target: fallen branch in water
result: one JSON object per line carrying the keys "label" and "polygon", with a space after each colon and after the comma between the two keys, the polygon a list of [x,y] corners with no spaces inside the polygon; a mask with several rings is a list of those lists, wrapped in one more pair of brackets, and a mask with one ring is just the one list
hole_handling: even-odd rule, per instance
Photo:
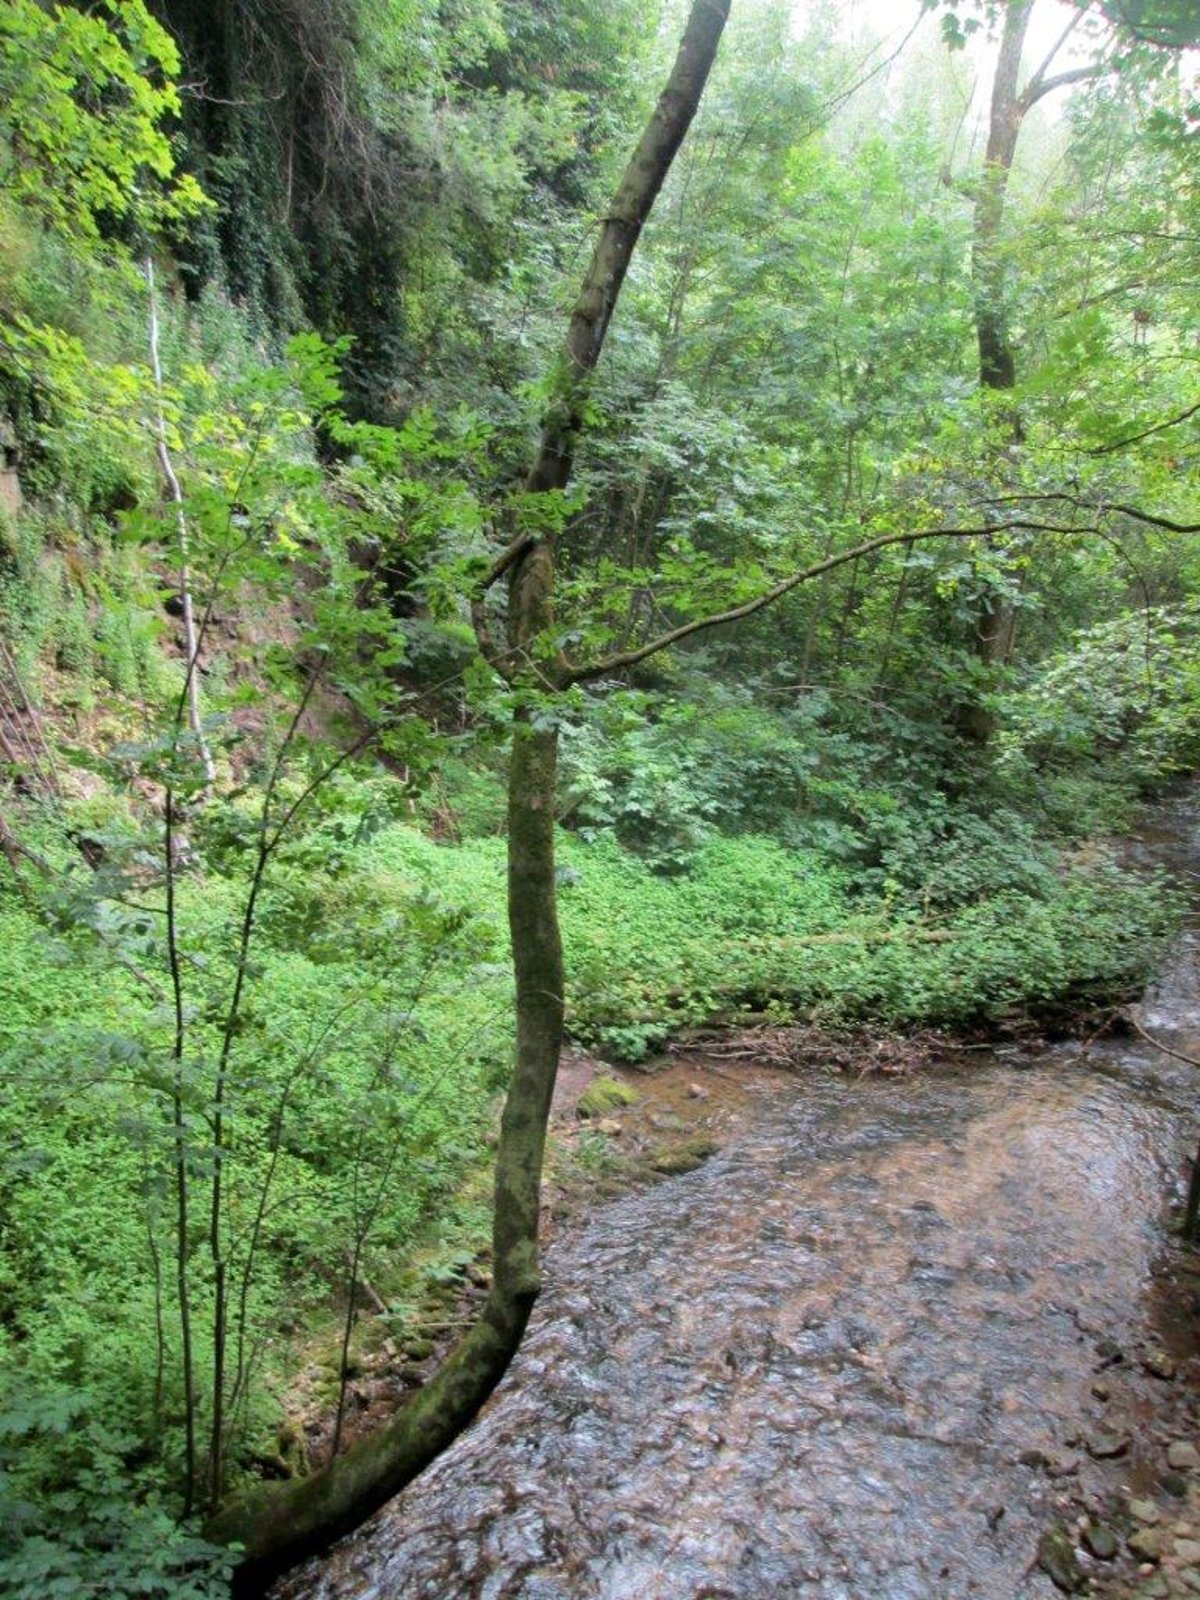
{"label": "fallen branch in water", "polygon": [[1122,1014],[1137,1034],[1149,1044],[1171,1058],[1193,1067],[1200,1068],[1200,1060],[1167,1046],[1141,1026],[1132,1013],[1131,1009],[1125,1007]]}

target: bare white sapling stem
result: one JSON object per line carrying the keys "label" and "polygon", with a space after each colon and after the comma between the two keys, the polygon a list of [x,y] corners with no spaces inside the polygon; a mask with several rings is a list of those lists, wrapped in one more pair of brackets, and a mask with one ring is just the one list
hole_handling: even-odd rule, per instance
{"label": "bare white sapling stem", "polygon": [[182,489],[169,450],[164,403],[164,389],[159,348],[159,329],[154,269],[151,258],[146,256],[144,270],[148,291],[150,357],[155,390],[154,431],[157,459],[175,509],[178,535],[179,573],[186,659],[186,688],[189,722],[201,760],[207,788],[215,782],[215,765],[203,731],[199,695],[199,645],[191,588],[189,564],[189,532]]}

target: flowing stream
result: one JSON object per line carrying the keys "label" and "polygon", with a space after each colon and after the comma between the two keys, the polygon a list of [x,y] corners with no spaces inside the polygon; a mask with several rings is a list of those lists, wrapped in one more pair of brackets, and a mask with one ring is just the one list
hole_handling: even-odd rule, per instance
{"label": "flowing stream", "polygon": [[[279,1589],[298,1600],[688,1600],[809,1596],[827,1600],[1008,1600],[1057,1592],[1034,1562],[1041,1528],[1124,1488],[1154,1494],[1162,1471],[1163,1432],[1155,1423],[1167,1391],[1185,1388],[1194,1355],[1189,1260],[1164,1231],[1197,1133],[1197,1071],[1132,1038],[1025,1054],[978,1054],[904,1078],[746,1068],[724,1116],[722,1149],[700,1169],[603,1205],[548,1249],[546,1293],[512,1372],[477,1425],[365,1529]],[[1141,1010],[1143,1024],[1175,1048],[1200,1054],[1198,937],[1189,931]],[[1200,862],[1200,811],[1190,795],[1162,808],[1142,849],[1181,876]]]}

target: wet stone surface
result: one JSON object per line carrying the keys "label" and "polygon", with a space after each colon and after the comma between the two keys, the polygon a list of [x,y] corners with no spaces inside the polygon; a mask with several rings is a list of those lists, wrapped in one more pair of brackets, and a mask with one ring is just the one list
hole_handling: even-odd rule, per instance
{"label": "wet stone surface", "polygon": [[[547,1289],[511,1374],[476,1427],[364,1530],[278,1588],[290,1600],[690,1600],[803,1595],[828,1600],[1038,1600],[1080,1580],[1100,1593],[1188,1594],[1200,1532],[1192,1295],[1200,1284],[1164,1227],[1195,1137],[1196,1071],[1128,1039],[1014,1062],[982,1056],[903,1079],[743,1069],[721,1149],[697,1170],[609,1203],[552,1241]],[[1150,998],[1156,1026],[1181,1050],[1200,1044],[1193,950]],[[692,1085],[704,1064],[682,1062],[679,1079]],[[1157,1554],[1128,1545],[1138,1535],[1156,1535]],[[1170,983],[1180,989],[1185,1016],[1171,1013]],[[1130,1500],[1158,1514],[1139,1521]]]}

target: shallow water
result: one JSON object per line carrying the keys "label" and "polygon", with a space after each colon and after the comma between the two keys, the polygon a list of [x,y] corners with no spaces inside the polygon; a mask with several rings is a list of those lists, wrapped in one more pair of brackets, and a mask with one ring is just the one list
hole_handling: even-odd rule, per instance
{"label": "shallow water", "polygon": [[[1191,1319],[1154,1270],[1170,1248],[1163,1227],[1195,1137],[1196,1071],[1133,1040],[1081,1048],[1071,1044],[1034,1057],[967,1056],[970,1065],[899,1079],[747,1070],[736,1122],[722,1150],[698,1171],[608,1204],[548,1250],[546,1292],[512,1371],[482,1419],[416,1483],[323,1563],[310,1563],[280,1591],[297,1600],[688,1600],[805,1595],[827,1600],[1003,1600],[1056,1592],[1032,1565],[1039,1530],[1066,1505],[1155,1478],[1155,1452],[1136,1432],[1158,1381],[1138,1371],[1137,1353],[1158,1344],[1186,1364],[1193,1354]],[[1195,933],[1189,933],[1144,1007],[1144,1022],[1176,1049],[1200,1047],[1200,984]],[[1181,801],[1161,813],[1147,851],[1182,873],[1197,862],[1195,803]],[[1114,1426],[1134,1437],[1123,1460],[1092,1460],[1086,1446]],[[1119,1346],[1120,1415],[1091,1389]]]}

